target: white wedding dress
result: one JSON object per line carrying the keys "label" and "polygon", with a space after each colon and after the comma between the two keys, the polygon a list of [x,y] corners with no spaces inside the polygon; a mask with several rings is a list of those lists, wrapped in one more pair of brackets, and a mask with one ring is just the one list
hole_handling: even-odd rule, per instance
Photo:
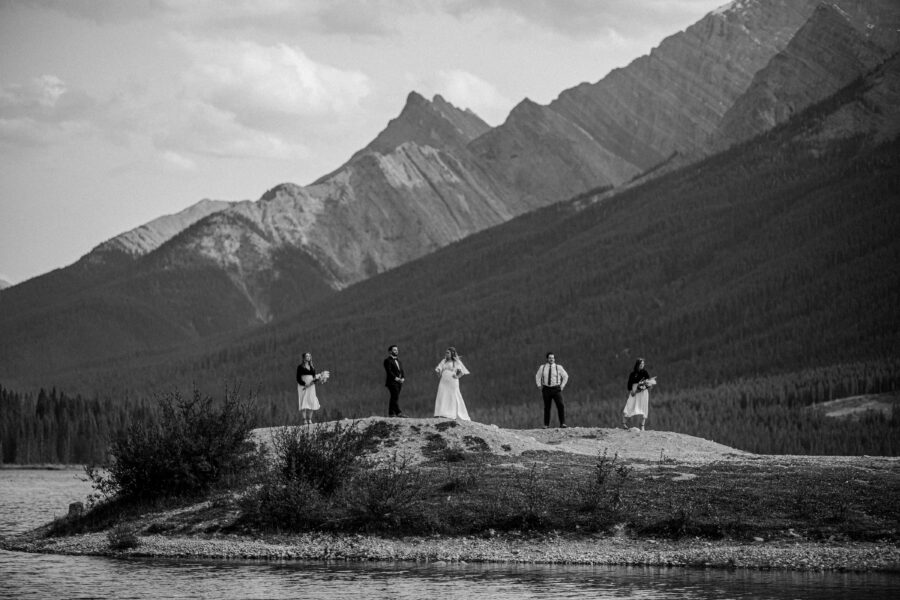
{"label": "white wedding dress", "polygon": [[460,391],[459,379],[454,376],[458,369],[462,375],[470,373],[459,359],[455,361],[444,359],[434,370],[440,374],[440,380],[436,396],[434,416],[471,421]]}

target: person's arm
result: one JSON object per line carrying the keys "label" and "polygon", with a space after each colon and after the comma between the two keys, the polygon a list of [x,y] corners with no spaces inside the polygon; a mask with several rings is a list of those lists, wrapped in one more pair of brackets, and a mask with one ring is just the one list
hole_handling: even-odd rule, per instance
{"label": "person's arm", "polygon": [[562,391],[565,387],[568,381],[569,377],[565,369],[561,366],[559,367],[560,379],[560,390]]}
{"label": "person's arm", "polygon": [[538,388],[542,388],[542,373],[544,365],[541,365],[538,369],[535,376],[535,381]]}
{"label": "person's arm", "polygon": [[470,374],[469,370],[464,365],[461,360],[457,360],[457,378],[460,378],[461,376]]}

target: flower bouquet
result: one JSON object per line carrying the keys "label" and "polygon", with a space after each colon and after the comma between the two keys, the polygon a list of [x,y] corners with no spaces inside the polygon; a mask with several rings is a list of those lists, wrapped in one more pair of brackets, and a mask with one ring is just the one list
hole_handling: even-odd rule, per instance
{"label": "flower bouquet", "polygon": [[654,376],[649,378],[641,380],[638,384],[637,389],[639,391],[641,391],[649,389],[656,385],[656,376]]}
{"label": "flower bouquet", "polygon": [[330,372],[326,370],[325,370],[318,375],[317,382],[323,384],[327,382],[330,377]]}

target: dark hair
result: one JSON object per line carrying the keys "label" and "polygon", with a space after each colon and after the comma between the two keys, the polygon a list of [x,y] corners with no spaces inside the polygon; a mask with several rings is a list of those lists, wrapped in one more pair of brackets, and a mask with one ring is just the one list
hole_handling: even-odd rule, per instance
{"label": "dark hair", "polygon": [[632,372],[636,373],[640,370],[640,366],[642,362],[645,362],[643,358],[638,358],[636,361]]}
{"label": "dark hair", "polygon": [[455,348],[456,347],[451,346],[447,348],[447,351],[449,351],[451,355],[451,359],[456,360],[460,357],[459,356]]}
{"label": "dark hair", "polygon": [[545,358],[549,358],[551,354],[555,356],[555,352],[551,351],[550,351],[546,353]]}
{"label": "dark hair", "polygon": [[397,347],[397,345],[395,344],[390,344],[387,349],[389,353],[393,348]]}

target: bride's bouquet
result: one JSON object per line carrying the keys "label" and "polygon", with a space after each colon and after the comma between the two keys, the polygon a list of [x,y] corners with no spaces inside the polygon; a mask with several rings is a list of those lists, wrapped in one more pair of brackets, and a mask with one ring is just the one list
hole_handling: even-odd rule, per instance
{"label": "bride's bouquet", "polygon": [[317,382],[322,384],[326,383],[330,377],[330,372],[326,370],[320,373],[318,377]]}
{"label": "bride's bouquet", "polygon": [[641,380],[638,384],[637,389],[639,391],[641,391],[649,389],[656,385],[657,381],[655,376],[649,378]]}

